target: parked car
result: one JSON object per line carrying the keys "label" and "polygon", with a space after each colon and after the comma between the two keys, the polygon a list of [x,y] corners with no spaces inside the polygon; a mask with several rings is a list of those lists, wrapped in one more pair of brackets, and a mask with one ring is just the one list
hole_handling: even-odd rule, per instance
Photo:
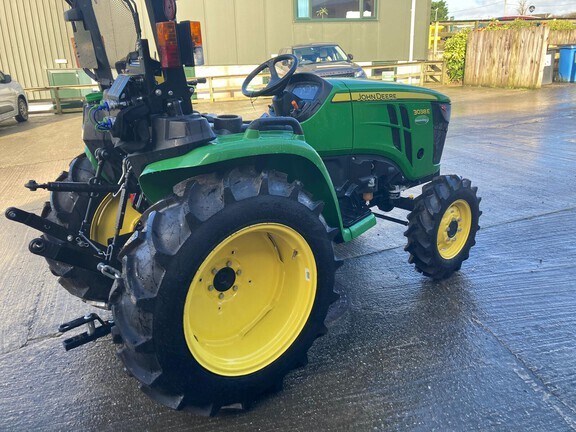
{"label": "parked car", "polygon": [[352,54],[346,54],[342,48],[338,45],[333,43],[320,43],[316,44],[298,45],[280,50],[279,55],[286,54],[293,54],[299,59],[299,65],[296,71],[312,73],[324,77],[348,77],[365,78],[366,74],[361,67],[352,61],[353,57]]}
{"label": "parked car", "polygon": [[0,71],[0,121],[6,120],[14,117],[19,122],[23,122],[28,120],[28,100],[23,88],[18,82],[12,80],[11,76]]}

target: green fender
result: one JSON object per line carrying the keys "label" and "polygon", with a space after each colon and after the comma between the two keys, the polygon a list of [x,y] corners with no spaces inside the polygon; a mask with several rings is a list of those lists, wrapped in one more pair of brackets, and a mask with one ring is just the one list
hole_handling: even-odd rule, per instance
{"label": "green fender", "polygon": [[219,137],[217,140],[195,149],[181,156],[152,163],[145,168],[139,179],[140,185],[146,197],[153,203],[171,195],[173,186],[182,181],[198,175],[216,171],[222,171],[238,166],[251,164],[260,168],[273,169],[286,173],[292,180],[297,179],[303,183],[306,190],[312,193],[314,198],[324,202],[323,216],[330,226],[339,228],[343,241],[348,241],[352,237],[348,229],[344,229],[337,199],[330,176],[322,160],[316,151],[304,141],[303,136],[281,131],[265,131],[249,130],[242,134],[237,134]]}

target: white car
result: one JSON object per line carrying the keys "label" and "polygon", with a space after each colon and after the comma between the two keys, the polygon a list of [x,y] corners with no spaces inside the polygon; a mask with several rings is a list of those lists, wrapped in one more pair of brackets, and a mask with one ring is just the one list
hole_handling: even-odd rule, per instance
{"label": "white car", "polygon": [[26,95],[22,87],[19,83],[12,81],[11,76],[0,71],[0,121],[6,120],[14,117],[19,122],[23,122],[28,120],[28,103]]}

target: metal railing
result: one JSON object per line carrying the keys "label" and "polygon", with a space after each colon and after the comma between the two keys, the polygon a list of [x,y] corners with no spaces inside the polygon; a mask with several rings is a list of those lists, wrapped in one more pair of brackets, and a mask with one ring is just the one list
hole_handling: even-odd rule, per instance
{"label": "metal railing", "polygon": [[[444,61],[424,61],[400,63],[384,63],[361,67],[369,74],[368,79],[380,81],[402,82],[422,86],[429,84],[445,84],[447,80],[446,78]],[[207,101],[220,101],[233,100],[243,96],[241,94],[241,83],[247,75],[224,75],[216,76],[206,77],[206,84],[198,84],[196,92],[198,102]]]}
{"label": "metal railing", "polygon": [[[38,110],[35,109],[31,114],[38,113],[50,113],[61,114],[71,112],[77,112],[82,111],[82,106],[76,107],[75,108],[74,103],[83,102],[85,95],[80,95],[72,97],[60,97],[60,91],[81,90],[91,89],[97,92],[99,89],[97,84],[85,84],[83,85],[69,85],[49,86],[25,88],[26,93],[41,92],[51,92],[51,99],[47,100],[31,100],[32,103],[39,102],[39,103],[43,102],[47,103],[52,102],[51,108]],[[71,107],[66,107],[67,102],[71,104]]]}
{"label": "metal railing", "polygon": [[369,79],[378,80],[400,82],[406,82],[415,85],[423,86],[429,84],[440,84],[442,85],[446,83],[445,65],[442,60],[437,60],[433,61],[423,61],[400,63],[385,63],[377,65],[367,66],[363,66],[363,69],[372,71]]}
{"label": "metal railing", "polygon": [[[414,85],[445,84],[446,80],[445,68],[443,61],[422,61],[418,62],[376,64],[362,67],[369,74],[368,79],[389,82],[401,82]],[[241,84],[247,75],[222,75],[206,77],[206,84],[198,84],[195,94],[195,102],[208,102],[232,100],[245,97],[241,94]],[[82,111],[81,103],[84,99],[84,94],[72,97],[62,97],[61,92],[72,90],[83,90],[90,89],[97,91],[99,87],[95,84],[86,84],[84,85],[64,85],[26,88],[25,91],[29,93],[38,92],[50,92],[52,99],[33,101],[51,104],[50,108],[39,110],[34,110],[33,113],[51,113],[59,114]]]}

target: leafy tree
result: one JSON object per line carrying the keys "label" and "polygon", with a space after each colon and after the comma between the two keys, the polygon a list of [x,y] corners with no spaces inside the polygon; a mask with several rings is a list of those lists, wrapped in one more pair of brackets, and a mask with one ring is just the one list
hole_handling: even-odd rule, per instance
{"label": "leafy tree", "polygon": [[448,7],[445,0],[438,1],[431,1],[431,14],[430,21],[433,22],[436,20],[436,10],[437,12],[437,21],[447,21],[449,18],[449,14]]}
{"label": "leafy tree", "polygon": [[517,6],[516,10],[519,15],[526,15],[528,12],[529,7],[528,2],[527,0],[519,0]]}

